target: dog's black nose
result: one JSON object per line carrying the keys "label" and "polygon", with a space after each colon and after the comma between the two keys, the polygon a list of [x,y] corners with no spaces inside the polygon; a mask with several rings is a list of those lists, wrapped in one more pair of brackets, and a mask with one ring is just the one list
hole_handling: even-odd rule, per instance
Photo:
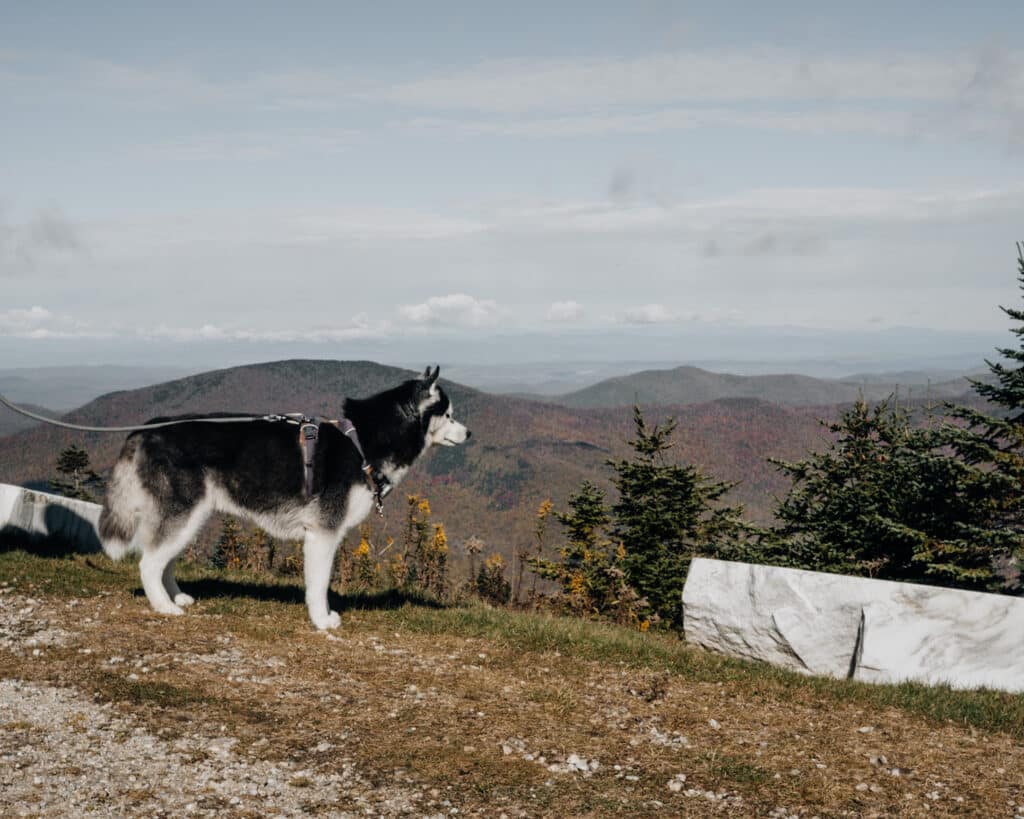
{"label": "dog's black nose", "polygon": [[467,429],[466,434],[466,439],[468,440],[472,435],[471,431]]}

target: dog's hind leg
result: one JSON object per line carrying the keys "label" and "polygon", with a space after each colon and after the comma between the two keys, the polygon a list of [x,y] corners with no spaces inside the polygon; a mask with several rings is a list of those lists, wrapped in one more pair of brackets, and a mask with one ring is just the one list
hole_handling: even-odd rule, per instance
{"label": "dog's hind leg", "polygon": [[177,555],[165,565],[162,575],[162,583],[169,597],[177,605],[181,607],[186,607],[195,603],[194,598],[187,594],[182,592],[176,581],[175,574],[175,567],[177,560]]}
{"label": "dog's hind leg", "polygon": [[340,614],[329,609],[328,598],[328,590],[335,556],[340,540],[335,532],[308,530],[305,535],[303,551],[305,588],[306,601],[310,619],[317,628],[322,630],[333,629],[339,626],[341,621]]}
{"label": "dog's hind leg", "polygon": [[172,541],[162,543],[155,547],[149,547],[145,549],[139,565],[142,584],[147,598],[152,608],[160,614],[173,615],[180,615],[184,613],[183,608],[172,600],[164,583],[164,572],[167,567],[177,556],[177,544]]}
{"label": "dog's hind leg", "polygon": [[162,614],[179,615],[183,613],[183,607],[193,604],[193,598],[180,590],[174,577],[174,567],[178,557],[195,535],[210,513],[209,506],[203,505],[194,509],[188,517],[175,523],[168,521],[158,531],[158,536],[151,546],[145,547],[140,564],[140,574],[144,590],[153,609]]}

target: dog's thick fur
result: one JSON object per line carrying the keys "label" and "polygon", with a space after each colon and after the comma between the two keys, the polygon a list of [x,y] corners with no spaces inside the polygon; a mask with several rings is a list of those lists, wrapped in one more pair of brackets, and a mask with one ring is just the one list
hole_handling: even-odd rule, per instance
{"label": "dog's thick fur", "polygon": [[[250,519],[274,537],[304,540],[303,555],[307,607],[313,624],[321,630],[338,627],[340,615],[329,610],[327,593],[336,551],[345,534],[365,519],[375,503],[361,470],[361,459],[353,443],[331,424],[322,425],[315,456],[312,496],[306,498],[304,467],[295,423],[261,420],[232,423],[186,423],[130,434],[113,471],[98,527],[105,551],[115,559],[133,550],[141,551],[140,571],[143,588],[154,611],[177,616],[194,600],[179,589],[174,576],[175,561],[214,510]],[[356,427],[365,455],[375,472],[397,485],[417,457],[432,445],[458,446],[471,436],[467,428],[453,419],[451,401],[437,383],[439,367],[421,377],[364,400],[346,399],[343,413]],[[184,419],[212,417],[193,415]]]}

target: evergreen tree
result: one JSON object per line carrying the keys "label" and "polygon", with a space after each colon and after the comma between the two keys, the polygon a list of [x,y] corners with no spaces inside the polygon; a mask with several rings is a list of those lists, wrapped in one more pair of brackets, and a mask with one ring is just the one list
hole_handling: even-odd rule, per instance
{"label": "evergreen tree", "polygon": [[494,553],[486,559],[480,569],[476,579],[476,592],[481,599],[494,605],[507,605],[511,596],[511,586],[504,574],[504,562],[500,554]]}
{"label": "evergreen tree", "polygon": [[535,575],[557,582],[569,602],[569,607],[581,612],[598,613],[605,583],[597,569],[607,562],[606,557],[612,546],[604,533],[610,519],[603,492],[589,481],[584,481],[577,492],[569,498],[570,512],[556,514],[556,518],[567,531],[567,541],[560,549],[560,560],[550,560],[538,554],[527,557],[527,561]]}
{"label": "evergreen tree", "polygon": [[720,500],[736,484],[709,479],[695,466],[674,462],[668,457],[677,423],[671,418],[661,425],[648,426],[639,407],[634,407],[635,438],[628,443],[635,453],[632,459],[607,461],[616,474],[612,481],[620,493],[618,501],[611,509],[614,518],[613,539],[625,547],[623,566],[628,582],[648,602],[655,613],[670,624],[678,625],[681,619],[681,593],[690,561],[698,555],[738,558],[744,556],[749,527],[740,521],[741,508],[718,505]]}
{"label": "evergreen tree", "polygon": [[92,469],[87,451],[74,445],[71,445],[60,452],[56,466],[58,476],[49,480],[49,487],[54,493],[81,500],[94,501],[95,497],[90,490],[101,491],[104,482]]}
{"label": "evergreen tree", "polygon": [[240,567],[244,556],[245,543],[241,527],[236,518],[229,516],[224,519],[218,539],[214,547],[211,557],[211,562],[214,567],[221,569],[236,569]]}
{"label": "evergreen tree", "polygon": [[[1024,309],[1000,306],[1001,310],[1014,321],[1019,322],[1019,326],[1010,329],[1020,342],[1019,348],[997,348],[997,352],[1011,363],[1005,364],[986,360],[987,366],[996,379],[994,384],[972,380],[972,384],[976,392],[990,402],[1006,411],[1008,422],[1018,427],[1024,424]],[[1018,259],[1018,284],[1024,292],[1024,243],[1017,243]]]}
{"label": "evergreen tree", "polygon": [[829,449],[796,463],[772,461],[793,479],[793,486],[775,513],[781,524],[764,544],[764,557],[770,561],[803,568],[979,589],[994,589],[1000,585],[993,559],[1017,549],[1018,535],[1000,524],[1004,508],[1017,504],[1016,485],[1002,474],[972,461],[968,455],[977,445],[977,435],[960,425],[932,417],[926,426],[915,425],[909,413],[885,400],[872,408],[860,400],[837,421],[826,425],[835,438]]}

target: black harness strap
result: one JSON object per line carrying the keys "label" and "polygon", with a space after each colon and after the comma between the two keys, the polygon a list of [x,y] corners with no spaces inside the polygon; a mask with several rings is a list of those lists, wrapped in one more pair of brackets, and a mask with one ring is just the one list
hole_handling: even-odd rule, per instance
{"label": "black harness strap", "polygon": [[307,498],[312,497],[313,492],[314,465],[316,448],[319,432],[319,423],[315,421],[303,421],[299,427],[299,442],[303,452],[305,483],[305,494]]}
{"label": "black harness strap", "polygon": [[377,513],[383,518],[383,500],[393,488],[390,482],[383,476],[377,478],[371,465],[366,458],[354,424],[346,418],[335,420],[324,420],[293,415],[289,417],[299,422],[299,441],[303,455],[306,498],[313,497],[314,463],[320,425],[325,422],[334,425],[352,442],[361,459],[361,468],[369,488],[373,495]]}

